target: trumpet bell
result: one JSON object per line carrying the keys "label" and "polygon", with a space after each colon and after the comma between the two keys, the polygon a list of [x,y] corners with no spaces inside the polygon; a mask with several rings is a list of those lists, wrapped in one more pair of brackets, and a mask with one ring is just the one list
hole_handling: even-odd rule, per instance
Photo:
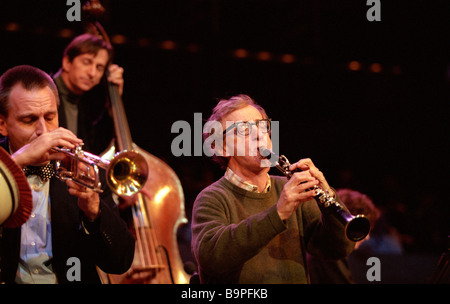
{"label": "trumpet bell", "polygon": [[106,171],[107,184],[113,192],[120,196],[131,196],[139,192],[143,188],[148,177],[148,173],[149,171],[146,159],[140,154],[134,151],[125,151],[118,152],[111,161]]}

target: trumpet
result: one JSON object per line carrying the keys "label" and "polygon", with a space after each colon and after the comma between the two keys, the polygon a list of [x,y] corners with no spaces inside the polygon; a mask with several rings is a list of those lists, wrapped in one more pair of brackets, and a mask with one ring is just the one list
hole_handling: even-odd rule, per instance
{"label": "trumpet", "polygon": [[[331,211],[331,213],[337,217],[339,221],[345,225],[345,234],[348,239],[355,242],[364,239],[370,231],[370,223],[367,217],[362,214],[355,215],[355,216],[347,212],[339,202],[326,191],[316,185],[312,188],[315,193],[314,198],[320,207]],[[289,160],[283,155],[279,156],[265,147],[260,147],[259,150],[261,156],[266,159],[270,160],[270,162],[288,178],[291,178],[295,171],[289,170],[290,164]]]}
{"label": "trumpet", "polygon": [[135,151],[121,151],[115,154],[114,158],[111,160],[104,159],[98,156],[82,150],[81,145],[73,149],[54,147],[52,151],[63,153],[68,157],[68,161],[62,161],[58,160],[55,164],[56,176],[62,180],[71,180],[96,192],[103,193],[99,172],[99,168],[106,170],[106,180],[109,187],[114,193],[120,196],[131,196],[139,192],[143,187],[148,177],[148,164],[144,157]]}

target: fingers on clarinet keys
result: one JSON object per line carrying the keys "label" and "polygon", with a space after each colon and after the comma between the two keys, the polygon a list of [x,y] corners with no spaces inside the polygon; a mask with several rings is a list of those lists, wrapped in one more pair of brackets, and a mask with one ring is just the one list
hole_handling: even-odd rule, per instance
{"label": "fingers on clarinet keys", "polygon": [[[316,184],[313,188],[315,193],[314,197],[317,203],[322,204],[326,207],[334,206],[337,208],[332,208],[335,216],[336,216],[345,223],[345,233],[348,239],[354,241],[358,241],[364,239],[370,231],[370,223],[364,215],[358,215],[354,216],[347,212],[342,207],[333,196],[329,195],[328,191],[324,190]],[[274,164],[276,168],[280,170],[290,180],[293,174],[289,169],[290,164],[288,159],[284,155],[279,156],[270,151],[277,160]],[[267,153],[264,148],[260,148],[262,155]]]}

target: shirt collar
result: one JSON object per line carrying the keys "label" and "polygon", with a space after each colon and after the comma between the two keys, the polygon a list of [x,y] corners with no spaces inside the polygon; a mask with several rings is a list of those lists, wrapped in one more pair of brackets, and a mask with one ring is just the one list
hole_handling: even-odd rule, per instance
{"label": "shirt collar", "polygon": [[235,173],[228,167],[224,175],[224,177],[228,180],[233,184],[245,190],[252,192],[258,192],[265,193],[269,191],[270,190],[271,182],[269,174],[267,174],[267,180],[266,185],[263,191],[259,191],[259,187],[248,182],[244,180],[239,176]]}

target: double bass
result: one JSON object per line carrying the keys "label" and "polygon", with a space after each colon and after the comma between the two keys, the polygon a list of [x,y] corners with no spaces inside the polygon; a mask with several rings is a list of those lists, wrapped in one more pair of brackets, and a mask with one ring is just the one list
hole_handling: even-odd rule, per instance
{"label": "double bass", "polygon": [[[129,270],[121,275],[105,273],[98,269],[102,283],[121,284],[139,283],[144,284],[180,284],[189,283],[189,276],[185,270],[179,251],[177,239],[177,230],[179,226],[188,222],[185,216],[183,188],[179,179],[174,171],[163,161],[137,146],[132,139],[122,99],[118,90],[118,86],[107,81],[105,71],[105,80],[107,84],[115,130],[115,144],[111,144],[109,148],[102,154],[102,158],[111,159],[117,151],[135,151],[141,154],[147,162],[149,170],[148,178],[141,192],[136,195],[136,202],[130,206],[130,217],[128,224],[136,240],[134,260]],[[104,9],[99,2],[94,0],[83,5],[83,11],[95,17],[104,12]],[[104,29],[98,21],[88,22],[89,32],[99,34],[105,41],[111,45],[110,41]]]}

